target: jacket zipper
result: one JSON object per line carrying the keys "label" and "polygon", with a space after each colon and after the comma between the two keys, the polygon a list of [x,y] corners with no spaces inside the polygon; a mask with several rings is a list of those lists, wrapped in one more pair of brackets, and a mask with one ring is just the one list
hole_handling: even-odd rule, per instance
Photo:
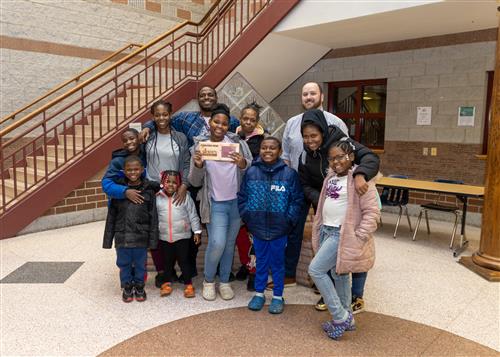
{"label": "jacket zipper", "polygon": [[170,242],[173,242],[172,233],[172,197],[168,197],[169,206],[168,217],[168,222],[169,232]]}

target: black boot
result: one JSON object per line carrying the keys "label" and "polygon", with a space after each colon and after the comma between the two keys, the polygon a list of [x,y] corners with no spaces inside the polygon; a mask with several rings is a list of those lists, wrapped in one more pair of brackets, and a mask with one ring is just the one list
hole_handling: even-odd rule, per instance
{"label": "black boot", "polygon": [[155,278],[155,285],[157,288],[161,288],[161,286],[164,282],[164,273],[157,273],[157,274]]}
{"label": "black boot", "polygon": [[133,299],[133,285],[130,283],[126,283],[123,288],[122,297],[123,301],[129,303],[127,302],[131,302]]}
{"label": "black boot", "polygon": [[243,281],[247,279],[249,273],[247,267],[244,265],[242,265],[239,269],[237,273],[236,274],[236,279],[240,281]]}
{"label": "black boot", "polygon": [[134,292],[135,300],[139,302],[145,301],[147,298],[146,292],[145,292],[144,288],[145,284],[143,283],[135,283],[134,286]]}
{"label": "black boot", "polygon": [[247,289],[249,291],[255,291],[255,274],[250,273],[248,274]]}

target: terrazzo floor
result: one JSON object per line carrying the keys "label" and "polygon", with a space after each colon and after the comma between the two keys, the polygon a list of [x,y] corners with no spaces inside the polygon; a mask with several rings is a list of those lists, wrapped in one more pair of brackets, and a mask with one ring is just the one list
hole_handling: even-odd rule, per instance
{"label": "terrazzo floor", "polygon": [[[27,235],[0,241],[1,272],[0,280],[28,262],[85,262],[63,283],[52,284],[0,283],[1,317],[0,356],[35,355],[97,355],[124,341],[152,328],[169,326],[171,322],[205,313],[246,306],[251,294],[245,290],[245,282],[234,282],[236,297],[231,301],[205,302],[200,295],[193,299],[183,299],[181,285],[175,285],[174,293],[169,298],[160,298],[151,281],[147,282],[148,302],[125,304],[121,301],[114,251],[101,249],[104,221]],[[447,247],[450,224],[431,221],[432,234],[429,238],[422,228],[416,241],[412,242],[407,228],[403,223],[396,239],[391,238],[395,215],[383,214],[384,225],[376,234],[377,262],[369,274],[365,290],[368,315],[393,317],[440,329],[500,352],[500,284],[489,282],[458,264]],[[310,314],[319,320],[326,320],[329,314],[317,312],[311,306],[317,299],[310,289],[299,286],[284,291],[288,305],[306,305],[297,307],[301,314]],[[478,228],[466,227],[471,245],[463,255],[469,255],[476,250],[480,232]],[[470,355],[475,353],[466,349],[460,353],[449,350],[449,355]],[[202,279],[197,277],[194,286],[200,291]],[[405,330],[395,326],[394,334],[404,334]],[[256,323],[251,323],[249,330],[263,328]],[[290,306],[283,315],[292,314],[295,308]],[[363,340],[363,333],[361,328],[356,334]],[[367,327],[366,334],[374,333]],[[213,335],[221,331],[212,330]]]}

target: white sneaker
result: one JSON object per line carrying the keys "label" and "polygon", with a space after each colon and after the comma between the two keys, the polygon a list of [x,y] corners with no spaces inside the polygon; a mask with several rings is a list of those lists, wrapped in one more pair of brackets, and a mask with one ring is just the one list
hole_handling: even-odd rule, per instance
{"label": "white sneaker", "polygon": [[215,281],[214,283],[210,283],[205,281],[203,281],[203,288],[202,295],[205,300],[212,301],[216,299],[216,294],[215,285]]}
{"label": "white sneaker", "polygon": [[219,288],[219,292],[223,300],[230,300],[234,298],[234,292],[232,288],[230,283],[220,283]]}

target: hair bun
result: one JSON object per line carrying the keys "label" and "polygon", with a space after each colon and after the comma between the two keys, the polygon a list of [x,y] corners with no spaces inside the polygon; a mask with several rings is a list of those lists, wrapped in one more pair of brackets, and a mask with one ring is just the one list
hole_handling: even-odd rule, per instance
{"label": "hair bun", "polygon": [[218,103],[214,108],[211,115],[212,119],[216,114],[223,114],[227,116],[229,119],[230,115],[230,110],[227,105],[226,105],[222,103]]}

